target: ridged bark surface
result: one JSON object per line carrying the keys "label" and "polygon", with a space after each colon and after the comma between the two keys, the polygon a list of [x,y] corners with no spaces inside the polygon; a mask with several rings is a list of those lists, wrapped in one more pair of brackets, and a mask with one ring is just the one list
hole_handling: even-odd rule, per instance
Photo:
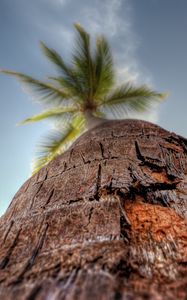
{"label": "ridged bark surface", "polygon": [[187,140],[148,122],[133,120],[107,122],[86,133],[76,141],[68,151],[53,161],[25,183],[14,197],[10,206],[0,222],[0,299],[13,300],[59,300],[89,300],[171,299],[187,299]]}

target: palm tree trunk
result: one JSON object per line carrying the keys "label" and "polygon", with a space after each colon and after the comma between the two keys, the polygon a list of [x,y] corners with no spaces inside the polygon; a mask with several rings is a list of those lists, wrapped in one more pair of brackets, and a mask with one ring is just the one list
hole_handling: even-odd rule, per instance
{"label": "palm tree trunk", "polygon": [[84,113],[84,114],[86,121],[86,125],[89,130],[94,128],[95,127],[99,125],[101,125],[101,124],[106,122],[106,119],[94,116],[92,110],[86,109]]}
{"label": "palm tree trunk", "polygon": [[183,138],[178,136],[150,123],[136,120],[106,122],[82,135],[67,152],[57,158],[26,182],[14,197],[6,213],[0,220],[1,231],[0,238],[0,299],[13,300],[31,299],[39,300],[43,299],[85,300],[164,299],[187,299],[187,226],[186,222],[187,200],[187,141]]}

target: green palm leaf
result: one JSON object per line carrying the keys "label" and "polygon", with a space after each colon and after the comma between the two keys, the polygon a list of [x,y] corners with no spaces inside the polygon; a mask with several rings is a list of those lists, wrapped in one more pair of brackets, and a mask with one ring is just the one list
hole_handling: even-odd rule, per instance
{"label": "green palm leaf", "polygon": [[57,108],[48,110],[41,113],[33,116],[24,120],[18,124],[26,124],[40,121],[46,119],[52,118],[56,118],[64,116],[66,114],[72,114],[77,112],[80,110],[76,107],[59,107]]}
{"label": "green palm leaf", "polygon": [[65,131],[65,128],[63,132],[59,130],[52,130],[40,143],[37,148],[36,154],[36,158],[34,159],[33,168],[33,174],[37,173],[42,167],[46,165],[55,157],[61,152],[66,139],[71,133],[73,129],[69,126]]}
{"label": "green palm leaf", "polygon": [[90,37],[89,35],[83,28],[80,24],[75,24],[75,28],[77,29],[78,34],[77,43],[73,57],[73,63],[75,66],[75,72],[81,83],[84,91],[84,98],[87,102],[88,101],[92,98],[93,94],[93,82],[94,78],[93,67],[93,63],[91,54],[90,43]]}
{"label": "green palm leaf", "polygon": [[68,92],[63,90],[63,89],[56,86],[52,84],[43,82],[25,74],[7,70],[1,70],[1,72],[10,75],[12,75],[18,78],[21,82],[25,84],[26,86],[31,88],[33,92],[35,92],[39,97],[37,100],[40,102],[48,104],[57,105],[61,104],[64,100],[68,100],[71,96],[72,95]]}
{"label": "green palm leaf", "polygon": [[66,64],[60,55],[53,49],[48,47],[42,42],[41,43],[41,47],[44,54],[49,58],[52,63],[54,63],[60,72],[60,83],[67,88],[74,94],[83,95],[83,92],[80,83],[78,79],[75,75],[74,71],[71,67],[66,65]]}
{"label": "green palm leaf", "polygon": [[66,126],[62,126],[64,127],[52,130],[40,143],[37,148],[36,157],[36,158],[33,165],[33,174],[34,174],[39,171],[39,169],[47,164],[52,160],[58,155],[64,152],[68,147],[85,129],[85,125],[84,118],[82,115],[77,115],[71,122],[71,123]]}
{"label": "green palm leaf", "polygon": [[53,49],[46,46],[44,42],[40,42],[40,45],[43,52],[50,61],[55,64],[55,65],[64,75],[69,76],[69,70],[68,66],[67,66],[62,58],[58,53],[58,52]]}
{"label": "green palm leaf", "polygon": [[159,102],[164,99],[167,95],[167,94],[162,93],[158,93],[154,91],[148,87],[144,85],[139,87],[134,87],[129,83],[121,86],[113,90],[110,94],[103,98],[100,102],[100,107],[112,107],[114,108],[118,106],[123,107],[126,113],[131,112],[143,112],[149,109],[153,103],[154,102]]}
{"label": "green palm leaf", "polygon": [[113,60],[109,45],[105,37],[101,36],[101,37],[97,38],[96,50],[95,61],[95,80],[94,95],[96,99],[99,98],[107,93],[112,87],[114,83],[114,75]]}

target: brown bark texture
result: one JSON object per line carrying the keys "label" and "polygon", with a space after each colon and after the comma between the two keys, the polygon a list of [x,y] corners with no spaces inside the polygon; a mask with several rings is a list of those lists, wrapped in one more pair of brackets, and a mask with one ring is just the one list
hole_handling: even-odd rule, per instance
{"label": "brown bark texture", "polygon": [[57,158],[26,182],[16,194],[7,211],[0,220],[0,300],[45,300],[93,300],[170,299],[187,299],[187,140],[148,122],[135,120],[123,120],[107,122],[87,132],[77,140],[69,150]]}

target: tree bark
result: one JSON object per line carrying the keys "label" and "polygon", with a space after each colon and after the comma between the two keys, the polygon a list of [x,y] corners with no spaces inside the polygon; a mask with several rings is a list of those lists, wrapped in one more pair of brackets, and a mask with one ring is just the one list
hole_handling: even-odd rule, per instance
{"label": "tree bark", "polygon": [[26,182],[16,194],[4,216],[0,220],[0,299],[13,300],[42,300],[46,299],[55,300],[61,299],[68,300],[93,300],[168,299],[187,299],[187,143],[185,139],[148,122],[133,120],[107,122],[87,132],[77,140],[69,150],[57,158]]}

